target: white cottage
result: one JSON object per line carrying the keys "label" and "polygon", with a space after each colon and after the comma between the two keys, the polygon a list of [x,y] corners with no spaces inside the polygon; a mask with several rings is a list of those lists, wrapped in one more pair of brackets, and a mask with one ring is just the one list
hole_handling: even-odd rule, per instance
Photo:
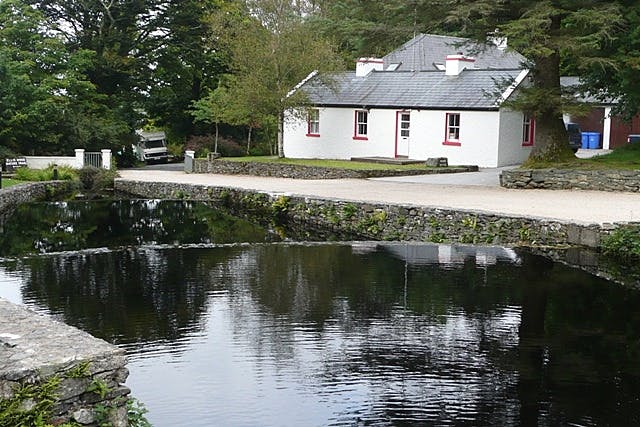
{"label": "white cottage", "polygon": [[[286,114],[284,133],[284,152],[287,157],[300,158],[349,159],[356,157],[406,158],[420,160],[435,157],[447,157],[450,164],[474,164],[483,167],[494,167],[519,163],[527,158],[535,138],[534,122],[523,114],[502,107],[502,103],[511,96],[524,81],[529,72],[522,67],[525,58],[498,45],[488,47],[483,51],[459,38],[428,35],[422,34],[382,59],[363,58],[358,61],[355,72],[340,73],[323,80],[314,75],[298,87],[309,95],[311,106],[306,121],[293,113]],[[508,88],[497,89],[505,82],[513,82]]]}

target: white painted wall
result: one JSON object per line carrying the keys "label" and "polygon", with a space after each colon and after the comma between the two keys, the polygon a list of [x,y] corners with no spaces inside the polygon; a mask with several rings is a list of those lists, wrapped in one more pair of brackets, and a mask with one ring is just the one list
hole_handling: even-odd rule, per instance
{"label": "white painted wall", "polygon": [[[522,128],[524,116],[522,112],[511,111],[507,110],[500,110],[500,136],[498,150],[498,166],[516,165],[520,164],[526,160],[531,152],[532,146],[522,146]],[[534,145],[535,143],[535,127],[534,129]]]}
{"label": "white painted wall", "polygon": [[[450,165],[477,165],[483,167],[494,167],[517,163],[528,156],[528,149],[521,147],[521,135],[522,115],[518,113],[502,117],[502,113],[497,111],[465,111],[411,110],[409,158],[424,160],[431,157],[447,157]],[[374,156],[395,157],[396,117],[397,110],[372,109],[369,113],[368,141],[353,140],[355,108],[320,108],[320,137],[308,137],[306,119],[296,119],[292,113],[285,114],[284,147],[285,156],[295,158],[349,159],[353,157],[370,157]],[[460,146],[443,145],[445,138],[446,112],[461,114]],[[507,131],[508,135],[500,137],[498,131]]]}
{"label": "white painted wall", "polygon": [[[418,159],[426,159],[432,157],[447,157],[450,165],[477,165],[483,167],[493,167],[497,166],[498,113],[489,111],[435,111],[425,110],[417,111],[413,110],[411,118],[411,139],[408,157]],[[454,146],[444,145],[446,128],[446,113],[460,113],[460,146]]]}
{"label": "white painted wall", "polygon": [[[51,165],[64,166],[75,168],[82,168],[84,162],[84,158],[82,159],[82,163],[79,163],[77,157],[63,156],[25,156],[27,163],[27,167],[34,169],[45,169]],[[84,149],[83,154],[84,156]]]}
{"label": "white painted wall", "polygon": [[370,110],[368,120],[368,140],[354,140],[355,108],[321,108],[319,121],[320,137],[307,137],[307,119],[296,119],[295,115],[290,112],[285,114],[284,134],[284,153],[286,157],[297,158],[347,159],[354,157],[374,156],[393,157],[395,146],[395,110]]}

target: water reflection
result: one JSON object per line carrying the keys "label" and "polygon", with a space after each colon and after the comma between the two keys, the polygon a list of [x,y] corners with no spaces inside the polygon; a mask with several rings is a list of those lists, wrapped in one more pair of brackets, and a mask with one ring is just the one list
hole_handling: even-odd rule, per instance
{"label": "water reflection", "polygon": [[275,240],[276,236],[269,233],[263,228],[247,221],[225,214],[201,202],[146,200],[103,200],[99,201],[79,201],[52,203],[31,203],[20,205],[2,225],[0,237],[0,256],[13,256],[34,253],[45,253],[103,247],[112,248],[148,244],[225,243],[238,242],[259,242]]}
{"label": "water reflection", "polygon": [[136,395],[151,409],[150,418],[158,426],[184,425],[184,414],[190,414],[190,425],[459,425],[602,425],[637,425],[640,415],[640,339],[640,293],[525,252],[496,248],[361,243],[324,245],[268,244],[203,248],[145,248],[0,261],[0,277],[11,277],[0,286],[10,289],[18,276],[24,302],[55,313],[67,322],[126,347],[132,359],[130,383]]}

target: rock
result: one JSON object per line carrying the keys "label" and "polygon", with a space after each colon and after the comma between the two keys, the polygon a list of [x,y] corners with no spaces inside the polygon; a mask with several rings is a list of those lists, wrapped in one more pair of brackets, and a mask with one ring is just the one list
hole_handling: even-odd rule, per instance
{"label": "rock", "polygon": [[93,423],[95,420],[95,413],[92,409],[82,408],[73,412],[72,417],[75,421],[81,424],[86,425]]}

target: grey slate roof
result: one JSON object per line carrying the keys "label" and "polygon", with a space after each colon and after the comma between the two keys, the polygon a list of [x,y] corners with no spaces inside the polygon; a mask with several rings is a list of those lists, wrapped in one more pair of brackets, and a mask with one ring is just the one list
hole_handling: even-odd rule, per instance
{"label": "grey slate roof", "polygon": [[[483,45],[472,42],[468,39],[455,37],[426,34],[420,34],[392,52],[383,57],[385,70],[389,65],[399,63],[397,70],[402,71],[436,70],[434,63],[444,64],[446,56],[461,52],[466,55],[476,58],[475,66],[482,69],[491,68],[508,68],[512,69],[523,68],[522,64],[527,60],[515,51],[500,49],[493,44]],[[480,47],[485,49],[479,51]]]}
{"label": "grey slate roof", "polygon": [[579,77],[573,76],[562,76],[560,79],[561,86],[565,89],[570,90],[575,92],[575,96],[578,101],[587,103],[591,104],[608,105],[613,105],[617,104],[617,100],[610,97],[605,97],[603,98],[595,96],[589,92],[581,92],[581,82]]}
{"label": "grey slate roof", "polygon": [[323,82],[317,76],[304,84],[301,89],[306,93],[312,104],[320,106],[339,106],[360,108],[371,107],[384,108],[463,109],[493,110],[498,108],[496,91],[503,92],[505,88],[500,88],[499,84],[505,81],[513,81],[522,69],[485,70],[467,69],[457,76],[446,76],[444,71],[403,72],[399,71],[373,71],[363,77],[356,77],[354,72],[346,72],[333,75]]}

